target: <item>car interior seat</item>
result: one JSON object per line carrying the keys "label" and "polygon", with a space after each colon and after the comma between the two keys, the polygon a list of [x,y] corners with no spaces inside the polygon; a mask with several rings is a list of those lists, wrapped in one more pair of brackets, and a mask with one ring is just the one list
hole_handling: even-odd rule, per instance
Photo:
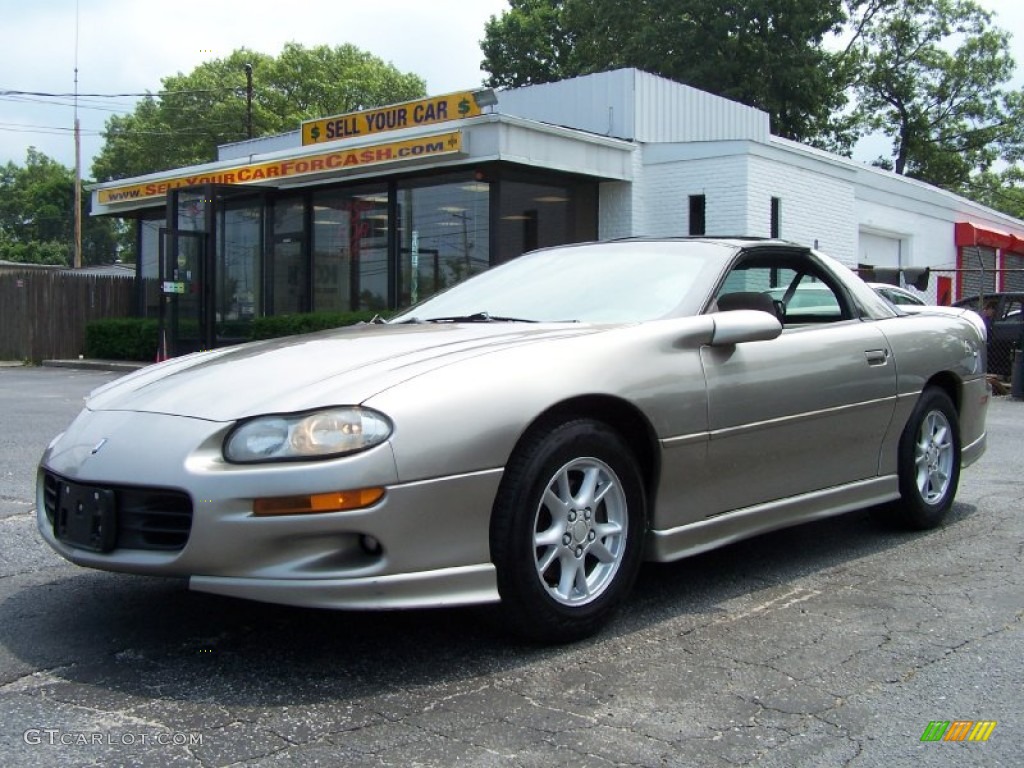
{"label": "car interior seat", "polygon": [[776,317],[780,322],[784,319],[780,311],[780,302],[776,301],[770,294],[750,291],[742,291],[720,295],[717,299],[717,311],[752,310],[764,311]]}

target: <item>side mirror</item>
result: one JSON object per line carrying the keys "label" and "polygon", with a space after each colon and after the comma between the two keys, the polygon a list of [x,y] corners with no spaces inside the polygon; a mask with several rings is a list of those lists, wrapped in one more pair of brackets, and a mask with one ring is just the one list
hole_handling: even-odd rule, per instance
{"label": "side mirror", "polygon": [[714,313],[710,315],[714,322],[710,345],[714,347],[729,346],[741,343],[776,339],[784,328],[777,318],[767,312],[756,310],[734,310]]}

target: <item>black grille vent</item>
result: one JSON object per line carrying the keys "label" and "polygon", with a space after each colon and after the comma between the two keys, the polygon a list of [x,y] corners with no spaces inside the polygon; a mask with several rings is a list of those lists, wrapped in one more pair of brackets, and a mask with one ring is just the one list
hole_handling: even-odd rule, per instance
{"label": "black grille vent", "polygon": [[[115,494],[117,514],[117,526],[116,549],[134,549],[164,551],[177,551],[183,549],[189,538],[193,513],[191,499],[186,493],[169,489],[117,486],[105,488]],[[56,514],[58,490],[60,483],[72,482],[47,472],[44,477],[44,501],[47,518],[52,525]]]}
{"label": "black grille vent", "polygon": [[44,474],[44,505],[47,518],[52,527],[55,519],[55,512],[57,505],[58,483],[56,477],[49,473]]}

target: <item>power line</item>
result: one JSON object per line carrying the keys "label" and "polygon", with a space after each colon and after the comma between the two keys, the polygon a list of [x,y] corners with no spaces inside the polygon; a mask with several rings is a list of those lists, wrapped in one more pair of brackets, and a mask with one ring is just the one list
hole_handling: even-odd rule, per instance
{"label": "power line", "polygon": [[59,93],[15,90],[11,89],[0,89],[0,96],[30,96],[50,98],[73,98],[77,97],[98,98],[113,98],[136,97],[161,97],[171,95],[185,95],[218,93],[242,90],[242,87],[226,87],[225,88],[170,91],[126,93]]}
{"label": "power line", "polygon": [[[18,124],[9,124],[11,125],[0,124],[0,132],[11,132],[15,133],[20,132],[59,135],[67,135],[75,130],[72,128],[67,128],[56,126],[34,126]],[[92,129],[82,129],[82,133],[93,135],[101,135],[103,131]]]}
{"label": "power line", "polygon": [[[90,129],[82,129],[83,131],[94,135],[107,134],[114,136],[146,135],[155,136],[207,136],[213,133],[236,130],[240,127],[237,122],[205,122],[202,128],[193,129],[177,128],[164,131],[156,130],[127,129],[122,127]],[[0,131],[22,132],[35,131],[63,132],[72,131],[73,128],[54,125],[40,125],[10,122],[0,122]]]}
{"label": "power line", "polygon": [[[73,107],[73,102],[57,102],[38,99],[0,96],[0,101],[4,101],[16,104],[38,104],[47,106],[66,107]],[[121,107],[105,106],[95,106],[87,104],[80,104],[78,108],[113,113],[131,113],[134,109],[134,105]]]}

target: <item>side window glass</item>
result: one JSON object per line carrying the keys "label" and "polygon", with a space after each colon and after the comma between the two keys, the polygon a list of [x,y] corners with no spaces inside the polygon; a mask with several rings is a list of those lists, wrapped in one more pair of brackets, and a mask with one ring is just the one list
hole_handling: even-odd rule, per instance
{"label": "side window glass", "polygon": [[797,277],[797,273],[792,269],[786,268],[773,269],[765,267],[745,267],[741,266],[731,271],[728,275],[719,294],[742,292],[777,292],[790,284]]}
{"label": "side window glass", "polygon": [[[761,294],[771,299],[780,320],[787,326],[830,322],[846,319],[849,315],[844,309],[844,303],[830,285],[820,279],[808,265],[794,264],[792,258],[774,261],[768,257],[754,255],[749,261],[742,262],[728,274],[716,297],[715,308],[753,308],[755,294]],[[723,302],[722,297],[728,294],[744,294],[748,297],[738,304],[735,296]]]}
{"label": "side window glass", "polygon": [[[802,322],[818,322],[841,319],[842,311],[839,301],[834,292],[828,285],[818,280],[810,279],[806,277],[795,286],[795,290],[788,288],[781,296],[786,306],[786,316],[796,322],[796,316],[800,317]],[[777,293],[781,289],[772,289]]]}

